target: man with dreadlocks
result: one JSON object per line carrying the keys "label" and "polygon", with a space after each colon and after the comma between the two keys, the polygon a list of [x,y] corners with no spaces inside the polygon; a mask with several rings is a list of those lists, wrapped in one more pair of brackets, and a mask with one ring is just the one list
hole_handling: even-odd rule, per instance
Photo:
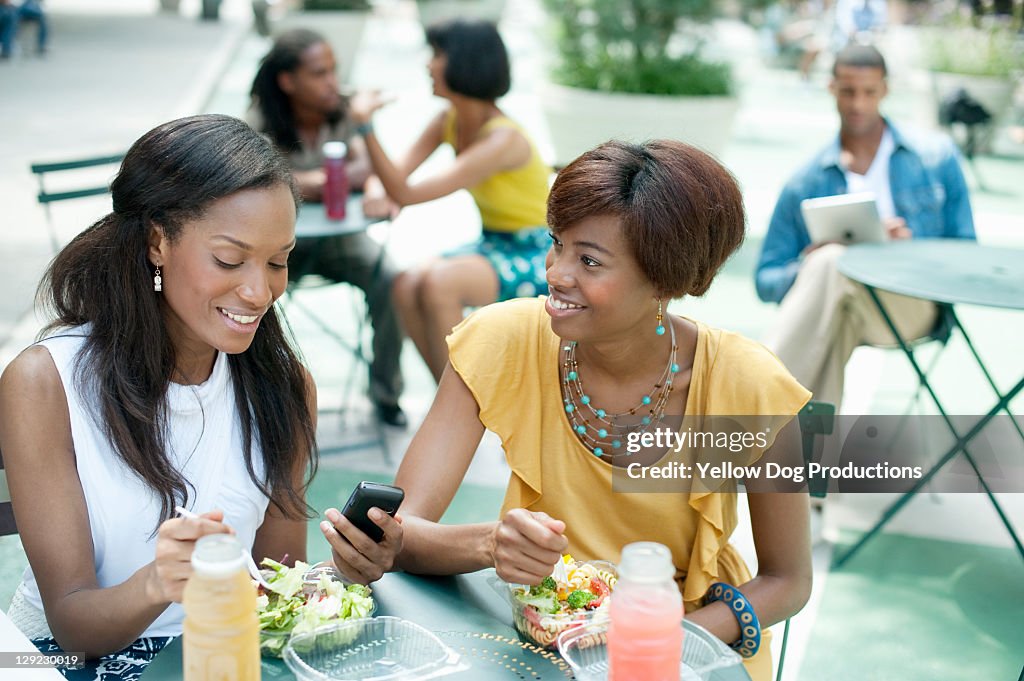
{"label": "man with dreadlocks", "polygon": [[[348,100],[340,94],[336,74],[336,62],[330,46],[322,35],[306,29],[295,29],[281,34],[262,60],[251,89],[251,107],[246,119],[254,129],[266,134],[289,160],[303,199],[316,202],[322,199],[324,180],[322,146],[327,141],[344,141],[348,146],[347,170],[352,188],[362,189],[371,171],[365,147],[347,116]],[[395,273],[390,263],[381,259],[381,246],[364,233],[356,233],[317,244],[298,244],[292,254],[293,260],[310,264],[307,270],[333,281],[353,284],[365,292],[374,333],[373,358],[370,368],[370,395],[376,407],[378,418],[387,424],[402,427],[408,422],[398,403],[402,387],[399,360],[402,343],[402,335],[389,294]],[[365,205],[368,213],[385,214],[394,212],[386,205]],[[386,204],[388,198],[376,198],[377,204]]]}

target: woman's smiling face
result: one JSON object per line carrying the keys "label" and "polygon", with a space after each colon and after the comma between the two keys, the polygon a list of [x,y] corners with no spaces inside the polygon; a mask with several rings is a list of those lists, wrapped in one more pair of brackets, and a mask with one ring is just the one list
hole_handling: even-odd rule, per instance
{"label": "woman's smiling face", "polygon": [[215,350],[236,354],[248,350],[262,318],[287,287],[287,257],[295,242],[295,204],[290,188],[282,183],[269,188],[244,190],[215,201],[200,218],[185,223],[174,242],[169,241],[158,228],[154,228],[149,253],[150,261],[162,269],[162,295],[168,332],[179,359],[179,369],[196,361],[212,360]]}
{"label": "woman's smiling face", "polygon": [[551,317],[552,330],[562,339],[584,341],[611,340],[628,337],[637,331],[638,325],[647,324],[653,334],[657,297],[655,287],[642,272],[623,233],[620,219],[614,215],[591,216],[552,236],[553,244],[547,256],[547,279],[550,294],[544,307]]}

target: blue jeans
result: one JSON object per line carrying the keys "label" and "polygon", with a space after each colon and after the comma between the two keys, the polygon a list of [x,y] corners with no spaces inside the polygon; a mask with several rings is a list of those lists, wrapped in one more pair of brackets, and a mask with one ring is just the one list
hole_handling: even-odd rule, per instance
{"label": "blue jeans", "polygon": [[40,53],[45,51],[48,34],[48,25],[45,14],[38,0],[25,0],[20,6],[16,7],[9,5],[0,6],[0,55],[10,57],[19,26],[22,22],[33,21],[38,24],[37,39],[37,49]]}
{"label": "blue jeans", "polygon": [[0,5],[0,56],[9,58],[16,33],[18,22],[18,8],[12,5]]}
{"label": "blue jeans", "polygon": [[27,21],[34,21],[38,23],[37,40],[37,49],[40,53],[45,52],[48,34],[48,23],[44,12],[38,0],[25,0],[20,7],[18,13],[19,19],[19,23]]}

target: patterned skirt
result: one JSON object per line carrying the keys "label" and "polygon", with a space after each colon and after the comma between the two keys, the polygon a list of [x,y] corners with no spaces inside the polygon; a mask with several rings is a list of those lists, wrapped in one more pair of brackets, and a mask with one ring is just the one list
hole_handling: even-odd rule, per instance
{"label": "patterned skirt", "polygon": [[[138,681],[147,666],[172,639],[171,637],[149,637],[138,639],[124,649],[97,659],[87,661],[84,666],[76,668],[56,668],[64,677],[73,681]],[[64,652],[52,637],[32,641],[41,653],[57,655]]]}
{"label": "patterned skirt", "polygon": [[499,295],[496,303],[518,297],[533,297],[547,292],[545,259],[551,244],[548,226],[522,228],[514,232],[503,232],[484,229],[478,240],[444,253],[445,257],[474,254],[482,255],[489,261],[499,278]]}

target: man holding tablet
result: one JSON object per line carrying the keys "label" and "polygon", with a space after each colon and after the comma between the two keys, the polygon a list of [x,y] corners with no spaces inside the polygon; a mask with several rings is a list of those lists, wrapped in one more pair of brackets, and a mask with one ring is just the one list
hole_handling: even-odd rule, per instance
{"label": "man holding tablet", "polygon": [[[841,404],[845,366],[856,345],[896,343],[863,287],[842,276],[835,265],[847,239],[812,242],[801,205],[807,199],[868,192],[874,195],[874,205],[888,238],[974,238],[974,227],[966,184],[959,163],[959,154],[947,136],[923,135],[894,125],[880,114],[879,105],[887,93],[885,58],[872,46],[851,44],[837,54],[830,90],[836,101],[841,125],[838,137],[820,151],[785,186],[775,207],[756,272],[757,293],[762,300],[781,303],[779,317],[765,342],[801,383],[813,391],[816,399]],[[884,301],[903,337],[925,337],[934,327],[938,311],[928,301],[884,294]]]}

